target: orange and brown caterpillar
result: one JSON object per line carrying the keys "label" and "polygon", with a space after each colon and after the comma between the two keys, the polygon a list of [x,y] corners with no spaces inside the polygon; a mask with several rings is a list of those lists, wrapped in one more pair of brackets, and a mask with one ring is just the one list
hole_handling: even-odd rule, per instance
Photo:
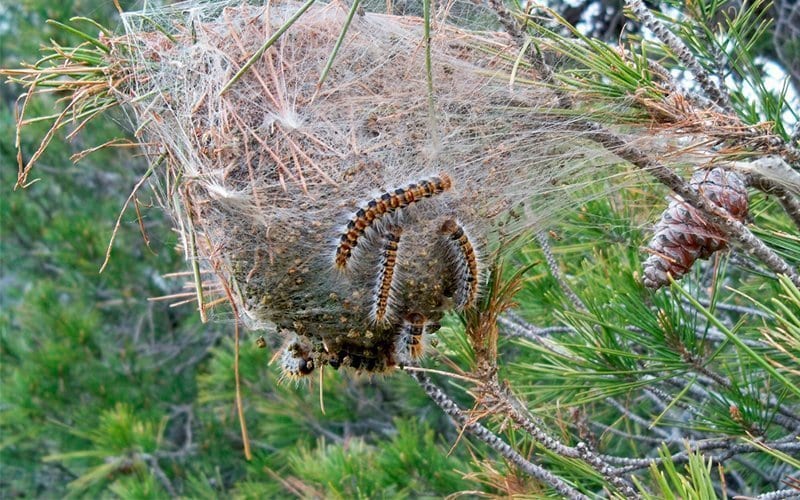
{"label": "orange and brown caterpillar", "polygon": [[462,310],[473,305],[477,296],[479,280],[479,270],[477,256],[473,245],[462,227],[453,219],[446,219],[441,228],[441,232],[449,242],[453,253],[457,258],[458,262],[455,275],[456,281],[456,304],[458,309]]}
{"label": "orange and brown caterpillar", "polygon": [[422,338],[426,325],[426,317],[418,313],[414,312],[407,315],[399,332],[396,340],[395,349],[395,357],[398,364],[403,365],[412,363],[422,356],[424,347]]}
{"label": "orange and brown caterpillar", "polygon": [[281,366],[283,378],[296,380],[312,373],[315,367],[314,362],[308,347],[298,340],[294,340],[284,348],[281,357]]}
{"label": "orange and brown caterpillar", "polygon": [[382,322],[385,318],[389,304],[397,256],[398,248],[403,229],[398,226],[392,225],[387,228],[385,236],[385,244],[383,250],[383,257],[379,274],[378,274],[376,290],[376,298],[373,310],[373,318],[375,322]]}
{"label": "orange and brown caterpillar", "polygon": [[335,261],[336,267],[341,270],[345,269],[353,249],[357,246],[358,240],[371,225],[385,215],[406,207],[415,202],[449,190],[452,185],[452,180],[447,174],[442,173],[437,177],[420,181],[419,184],[413,183],[404,188],[398,188],[393,191],[383,193],[380,197],[369,201],[365,207],[359,209],[348,223],[346,230],[340,237],[340,242],[336,250]]}

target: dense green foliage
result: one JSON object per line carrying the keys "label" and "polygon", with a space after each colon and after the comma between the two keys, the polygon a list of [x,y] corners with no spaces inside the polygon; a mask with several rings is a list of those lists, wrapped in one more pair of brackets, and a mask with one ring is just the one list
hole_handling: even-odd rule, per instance
{"label": "dense green foliage", "polygon": [[[169,222],[144,188],[122,219],[108,269],[98,274],[116,218],[133,186],[148,167],[126,148],[105,148],[72,165],[71,154],[125,135],[122,113],[88,124],[72,143],[56,140],[43,155],[33,176],[42,179],[23,190],[15,190],[14,103],[20,87],[0,86],[0,252],[2,277],[0,323],[0,496],[161,498],[166,497],[210,498],[232,494],[249,499],[282,496],[349,498],[440,496],[456,492],[545,494],[547,490],[456,429],[410,378],[401,373],[369,379],[326,370],[321,380],[297,385],[280,381],[277,367],[268,363],[277,345],[258,350],[253,333],[243,333],[240,366],[252,459],[245,461],[234,394],[234,329],[231,314],[219,308],[211,323],[202,324],[192,306],[169,307],[169,301],[147,300],[184,291],[183,280],[162,275],[187,270]],[[725,464],[722,481],[717,461],[694,451],[674,465],[669,456],[687,450],[684,440],[727,439],[716,449],[780,438],[800,428],[797,362],[800,351],[800,295],[788,280],[778,280],[745,254],[719,255],[672,288],[652,293],[639,283],[645,227],[661,213],[666,188],[632,189],[588,202],[554,229],[553,251],[567,280],[585,304],[585,311],[571,303],[545,265],[533,265],[516,297],[519,315],[535,326],[563,326],[560,335],[537,341],[510,332],[500,340],[500,375],[552,434],[571,446],[582,440],[611,456],[658,459],[635,478],[637,488],[651,498],[714,498],[728,488],[746,495],[778,489],[787,478],[797,477],[795,451],[750,453]],[[0,68],[36,59],[37,46],[52,38],[63,45],[77,42],[43,20],[83,15],[114,27],[114,8],[93,3],[29,0],[0,13]],[[588,493],[612,489],[604,478],[582,462],[545,450],[521,431],[489,416],[493,428],[518,449]],[[751,197],[754,232],[791,264],[800,262],[798,230],[772,198],[755,191]],[[424,363],[432,368],[469,372],[475,359],[460,318],[451,315],[438,335],[437,354]],[[762,86],[753,105],[742,95],[733,95],[741,117],[778,122],[785,107],[781,96]],[[506,259],[507,272],[546,260],[533,242]],[[475,405],[463,380],[440,378],[441,383],[466,409]],[[37,124],[26,129],[21,150],[30,155],[48,127]],[[50,114],[58,97],[36,101],[28,115]],[[741,63],[742,76],[758,70]],[[610,96],[626,94],[617,87]],[[763,342],[768,333],[778,340]]]}

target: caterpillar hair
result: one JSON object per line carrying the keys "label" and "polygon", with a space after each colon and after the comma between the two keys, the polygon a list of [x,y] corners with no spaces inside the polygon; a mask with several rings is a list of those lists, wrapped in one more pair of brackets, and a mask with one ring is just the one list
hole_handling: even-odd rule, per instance
{"label": "caterpillar hair", "polygon": [[310,375],[313,371],[315,367],[314,362],[310,354],[309,349],[298,340],[294,340],[288,345],[284,349],[281,355],[281,366],[283,377],[289,379],[298,379]]}
{"label": "caterpillar hair", "polygon": [[357,245],[359,239],[369,227],[386,215],[391,214],[416,202],[443,192],[450,189],[452,185],[452,180],[447,174],[441,173],[438,177],[434,177],[429,180],[421,180],[419,184],[413,183],[404,188],[398,188],[393,191],[385,192],[378,198],[369,201],[364,208],[360,208],[349,222],[345,233],[341,234],[339,246],[336,251],[335,260],[336,268],[345,269],[353,250]]}
{"label": "caterpillar hair", "polygon": [[462,226],[453,219],[447,219],[440,229],[445,238],[452,254],[456,260],[455,271],[456,288],[455,292],[457,309],[463,310],[473,305],[477,296],[479,281],[479,268],[478,261],[474,247]]}
{"label": "caterpillar hair", "polygon": [[395,347],[395,360],[400,365],[404,365],[412,363],[422,356],[424,348],[422,336],[425,330],[426,322],[426,318],[422,314],[416,313],[410,313],[404,320],[397,337]]}
{"label": "caterpillar hair", "polygon": [[398,248],[403,229],[399,226],[392,225],[387,228],[385,236],[385,243],[376,285],[376,295],[373,310],[373,319],[376,323],[383,322],[386,318],[387,310],[390,305],[395,267],[397,259]]}

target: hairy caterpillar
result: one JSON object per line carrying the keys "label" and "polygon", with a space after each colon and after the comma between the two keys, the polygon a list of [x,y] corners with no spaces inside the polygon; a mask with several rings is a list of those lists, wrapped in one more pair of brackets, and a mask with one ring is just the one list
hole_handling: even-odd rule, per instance
{"label": "hairy caterpillar", "polygon": [[462,310],[472,306],[477,296],[479,280],[479,270],[477,256],[473,245],[462,227],[453,219],[447,219],[441,227],[441,231],[451,248],[451,253],[458,259],[455,267],[456,289],[456,304],[458,309]]}
{"label": "hairy caterpillar", "polygon": [[298,340],[293,340],[284,349],[281,355],[281,367],[284,378],[297,379],[308,375],[313,372],[315,365],[309,349]]}
{"label": "hairy caterpillar", "polygon": [[390,301],[398,248],[402,232],[402,227],[392,225],[388,227],[385,236],[385,242],[380,270],[378,275],[376,289],[376,297],[373,312],[373,318],[375,322],[380,322],[384,321]]}
{"label": "hairy caterpillar", "polygon": [[410,313],[404,320],[397,337],[395,347],[395,357],[397,362],[402,365],[411,363],[420,358],[423,353],[423,341],[422,337],[425,330],[426,322],[426,318],[422,314],[416,313]]}
{"label": "hairy caterpillar", "polygon": [[341,235],[340,242],[335,254],[335,266],[341,270],[345,269],[353,249],[357,246],[358,240],[371,225],[385,215],[406,207],[413,203],[440,193],[450,189],[452,185],[452,180],[447,174],[441,173],[438,177],[434,177],[429,180],[422,180],[417,184],[413,183],[404,188],[398,188],[393,191],[384,193],[378,198],[369,201],[365,208],[360,208],[348,223],[346,232]]}

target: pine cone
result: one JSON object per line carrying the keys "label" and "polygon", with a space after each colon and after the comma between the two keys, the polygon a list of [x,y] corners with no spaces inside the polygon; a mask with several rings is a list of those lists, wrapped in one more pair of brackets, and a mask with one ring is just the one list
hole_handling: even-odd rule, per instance
{"label": "pine cone", "polygon": [[[728,247],[724,232],[717,226],[709,222],[693,207],[683,201],[679,196],[672,200],[655,227],[655,233],[648,246],[648,250],[651,254],[644,264],[644,285],[650,288],[657,289],[669,283],[668,274],[677,280],[688,272],[697,259],[706,259],[714,253]],[[718,168],[696,171],[689,183],[709,200],[729,212],[731,216],[740,221],[744,221],[748,211],[748,201],[745,183],[738,174]]]}

